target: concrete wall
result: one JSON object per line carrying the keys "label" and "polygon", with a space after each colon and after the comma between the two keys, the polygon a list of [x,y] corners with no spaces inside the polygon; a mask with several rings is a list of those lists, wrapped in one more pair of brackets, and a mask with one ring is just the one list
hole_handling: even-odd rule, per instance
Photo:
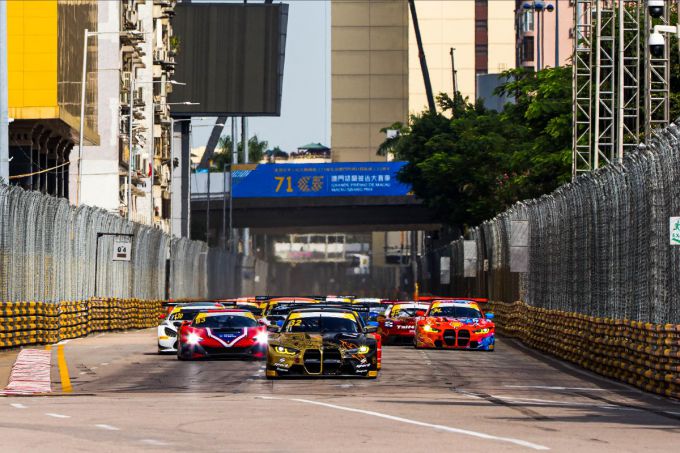
{"label": "concrete wall", "polygon": [[[119,213],[119,178],[118,173],[120,112],[118,107],[120,95],[120,77],[119,36],[115,34],[103,34],[98,37],[98,114],[98,128],[100,136],[100,146],[84,146],[83,153],[81,181],[82,185],[82,203],[99,207],[113,213]],[[118,32],[120,28],[120,2],[100,1],[98,7],[98,26],[100,32]]]}
{"label": "concrete wall", "polygon": [[385,158],[376,155],[376,148],[386,139],[380,129],[398,121],[406,122],[408,112],[408,7],[406,1],[374,2],[367,0],[332,0],[331,8],[332,106],[332,159],[337,162],[364,161],[379,161]]}

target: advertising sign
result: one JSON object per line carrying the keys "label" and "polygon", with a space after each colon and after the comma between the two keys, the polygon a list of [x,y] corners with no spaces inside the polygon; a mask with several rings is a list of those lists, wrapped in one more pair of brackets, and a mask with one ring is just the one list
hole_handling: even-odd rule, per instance
{"label": "advertising sign", "polygon": [[670,245],[680,245],[680,217],[670,217]]}
{"label": "advertising sign", "polygon": [[352,196],[393,196],[408,195],[411,190],[410,186],[397,181],[397,173],[406,164],[402,162],[383,162],[379,163],[361,162],[356,163],[292,164],[261,164],[252,169],[234,171],[233,190],[233,198],[290,197],[329,197]]}

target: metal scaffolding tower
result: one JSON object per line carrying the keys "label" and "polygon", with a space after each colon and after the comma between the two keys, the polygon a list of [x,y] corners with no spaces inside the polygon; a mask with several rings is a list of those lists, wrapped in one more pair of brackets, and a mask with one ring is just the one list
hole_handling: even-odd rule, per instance
{"label": "metal scaffolding tower", "polygon": [[652,18],[644,6],[644,38],[645,60],[645,94],[644,105],[645,119],[644,126],[645,140],[650,139],[655,129],[666,127],[669,123],[669,105],[670,71],[669,65],[670,55],[670,41],[664,47],[664,55],[656,57],[651,54],[649,46],[647,45],[653,26],[659,24],[668,25],[672,1],[666,0],[663,15],[657,19]]}
{"label": "metal scaffolding tower", "polygon": [[591,129],[593,114],[593,70],[593,29],[591,19],[591,0],[577,0],[574,10],[575,21],[574,34],[573,79],[572,93],[573,99],[573,147],[572,174],[575,178],[579,173],[593,171],[592,146],[592,134]]}
{"label": "metal scaffolding tower", "polygon": [[646,0],[576,0],[574,11],[575,23],[574,34],[573,81],[573,159],[572,176],[591,171],[611,162],[622,160],[626,151],[634,149],[643,138],[641,133],[644,127],[644,138],[648,139],[656,128],[666,126],[669,121],[669,45],[665,46],[665,54],[661,57],[653,57],[647,44],[653,25],[668,23],[672,1],[666,0],[663,16],[654,20],[649,14]]}
{"label": "metal scaffolding tower", "polygon": [[616,0],[605,0],[595,2],[594,18],[593,22],[596,26],[595,37],[595,81],[594,85],[595,95],[595,115],[594,122],[593,167],[598,168],[615,160],[617,156],[616,145],[616,124],[615,126],[617,70],[614,58],[616,53]]}
{"label": "metal scaffolding tower", "polygon": [[[641,21],[641,11],[645,10],[645,1],[626,1],[626,7],[618,9],[621,12],[618,16],[619,61],[623,63],[619,65],[618,103],[617,140],[618,159],[621,160],[626,152],[636,148],[639,143],[640,135],[641,102],[640,93],[641,81],[640,77],[641,69],[641,44],[640,39]],[[646,41],[642,44],[646,46]]]}

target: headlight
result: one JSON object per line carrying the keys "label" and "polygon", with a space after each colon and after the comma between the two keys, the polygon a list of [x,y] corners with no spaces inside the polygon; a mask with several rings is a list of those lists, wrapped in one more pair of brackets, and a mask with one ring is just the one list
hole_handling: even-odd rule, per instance
{"label": "headlight", "polygon": [[427,332],[431,332],[435,333],[440,332],[440,330],[435,328],[428,324],[426,324],[425,326],[424,324],[423,330]]}
{"label": "headlight", "polygon": [[190,345],[196,345],[202,341],[202,337],[195,333],[189,333],[187,337],[187,343]]}
{"label": "headlight", "polygon": [[266,344],[268,341],[268,333],[266,332],[260,332],[256,334],[254,338],[256,343],[262,344]]}
{"label": "headlight", "polygon": [[370,350],[370,348],[368,346],[364,345],[359,347],[357,352],[360,354],[367,354]]}
{"label": "headlight", "polygon": [[295,349],[289,348],[287,348],[283,346],[275,346],[274,348],[276,352],[280,354],[291,355],[295,355],[299,353],[299,351]]}
{"label": "headlight", "polygon": [[473,333],[477,334],[485,334],[490,332],[490,329],[488,328],[485,328],[478,330]]}
{"label": "headlight", "polygon": [[385,324],[384,322],[385,327],[389,328],[393,327],[394,323],[391,321],[385,321]]}
{"label": "headlight", "polygon": [[174,330],[167,327],[164,328],[165,335],[169,336],[170,337],[175,337],[177,336],[177,332]]}

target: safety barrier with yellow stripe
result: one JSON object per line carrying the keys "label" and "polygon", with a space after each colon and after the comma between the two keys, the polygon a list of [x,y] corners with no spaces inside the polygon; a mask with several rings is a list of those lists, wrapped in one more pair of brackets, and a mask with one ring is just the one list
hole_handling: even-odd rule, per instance
{"label": "safety barrier with yellow stripe", "polygon": [[84,301],[66,301],[57,303],[35,302],[0,302],[0,347],[12,347],[36,344],[51,344],[62,340],[80,337],[95,332],[153,327],[157,325],[159,315],[163,312],[161,302],[135,299],[98,298]]}
{"label": "safety barrier with yellow stripe", "polygon": [[596,373],[631,384],[646,391],[680,399],[680,324],[657,324],[626,320],[618,320],[588,316],[583,314],[538,308],[520,302],[510,303],[489,303],[488,310],[494,312],[497,330],[505,335],[517,338],[529,346],[577,364]]}

